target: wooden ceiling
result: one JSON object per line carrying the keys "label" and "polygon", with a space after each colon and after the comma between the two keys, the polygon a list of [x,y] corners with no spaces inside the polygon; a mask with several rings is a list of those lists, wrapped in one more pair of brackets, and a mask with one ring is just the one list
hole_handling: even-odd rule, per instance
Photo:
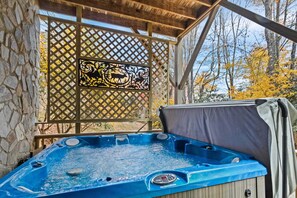
{"label": "wooden ceiling", "polygon": [[39,0],[40,9],[69,15],[76,16],[76,7],[78,6],[82,7],[82,18],[88,19],[131,28],[133,29],[146,30],[150,27],[152,27],[152,32],[156,33],[180,38],[187,34],[190,30],[202,21],[221,0]]}

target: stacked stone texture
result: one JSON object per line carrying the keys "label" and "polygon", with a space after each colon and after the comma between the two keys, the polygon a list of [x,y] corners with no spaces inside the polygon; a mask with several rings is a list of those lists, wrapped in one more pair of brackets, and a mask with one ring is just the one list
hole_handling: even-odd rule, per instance
{"label": "stacked stone texture", "polygon": [[37,7],[34,0],[0,0],[0,90],[0,178],[14,168],[21,159],[28,157],[32,145],[34,134],[34,125],[37,113],[38,101],[38,82],[39,60],[39,19],[37,15]]}

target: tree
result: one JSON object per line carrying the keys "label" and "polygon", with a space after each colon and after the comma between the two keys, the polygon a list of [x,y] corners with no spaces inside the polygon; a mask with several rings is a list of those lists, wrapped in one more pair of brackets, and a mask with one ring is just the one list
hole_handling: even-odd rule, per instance
{"label": "tree", "polygon": [[217,54],[218,64],[222,64],[222,78],[223,78],[228,91],[228,97],[232,99],[233,98],[236,80],[240,78],[242,74],[241,70],[242,66],[242,61],[246,54],[247,49],[246,44],[247,35],[248,27],[246,23],[241,16],[237,15],[232,12],[224,10],[220,10],[218,14],[217,19],[215,22],[215,26],[214,37],[217,37],[216,43],[217,42],[215,50]]}
{"label": "tree", "polygon": [[[296,22],[295,23],[294,15],[296,15],[295,10],[293,13],[291,7],[292,5],[293,7],[296,2],[295,0],[263,0],[259,1],[259,0],[254,1],[258,4],[262,4],[264,7],[265,13],[265,17],[276,22],[284,25],[289,27],[293,27]],[[279,65],[280,51],[282,50],[283,46],[287,44],[288,40],[273,32],[267,29],[265,29],[265,38],[267,46],[268,53],[269,59],[267,71],[271,75],[274,71]],[[293,44],[292,49],[292,53],[294,59],[295,56],[296,50],[294,50],[294,45],[296,44]]]}
{"label": "tree", "polygon": [[256,47],[247,58],[246,63],[244,66],[245,72],[244,79],[248,82],[248,86],[244,88],[237,89],[234,94],[235,99],[248,99],[252,98],[273,97],[285,97],[290,100],[294,100],[294,98],[297,93],[296,85],[295,80],[297,76],[297,71],[290,69],[289,65],[290,61],[286,61],[286,56],[288,55],[288,51],[281,51],[280,56],[279,67],[275,69],[274,74],[267,74],[268,64],[270,60],[269,54],[268,50],[262,47]]}
{"label": "tree", "polygon": [[[246,44],[248,26],[241,16],[235,14],[225,9],[220,9],[217,15],[211,30],[194,65],[195,72],[191,72],[188,82],[188,86],[186,90],[190,102],[192,97],[195,102],[207,100],[208,96],[211,96],[218,91],[219,78],[224,79],[224,82],[228,90],[228,97],[232,99],[234,92],[236,80],[241,76],[242,61],[247,53]],[[187,62],[198,39],[192,38],[200,34],[197,27],[193,32],[189,34],[187,38],[184,42],[184,62]],[[193,94],[188,94],[192,92],[196,92]],[[194,86],[190,84],[194,82]]]}

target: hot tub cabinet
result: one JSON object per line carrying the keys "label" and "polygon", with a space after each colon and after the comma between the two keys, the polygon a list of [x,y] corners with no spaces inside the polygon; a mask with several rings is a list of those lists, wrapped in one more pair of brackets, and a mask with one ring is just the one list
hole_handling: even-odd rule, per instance
{"label": "hot tub cabinet", "polygon": [[162,198],[216,198],[244,198],[248,197],[253,198],[264,198],[265,196],[265,178],[263,177],[256,177],[258,178],[253,178],[249,179],[226,183],[197,189],[178,193],[161,196],[159,197]]}
{"label": "hot tub cabinet", "polygon": [[0,180],[0,197],[105,197],[183,197],[224,198],[257,197],[261,198],[265,197],[264,176],[267,172],[265,167],[248,155],[180,136],[166,133],[146,133],[144,134],[112,135],[75,137],[61,139],[22,165]]}

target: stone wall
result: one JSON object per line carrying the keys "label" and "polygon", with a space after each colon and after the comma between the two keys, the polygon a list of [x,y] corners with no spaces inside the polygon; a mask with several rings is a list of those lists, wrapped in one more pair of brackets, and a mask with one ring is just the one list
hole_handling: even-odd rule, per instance
{"label": "stone wall", "polygon": [[37,15],[37,7],[34,0],[0,0],[0,90],[0,178],[16,166],[19,160],[28,157],[33,140],[34,132],[34,125],[38,104],[38,85],[39,51],[39,19]]}

